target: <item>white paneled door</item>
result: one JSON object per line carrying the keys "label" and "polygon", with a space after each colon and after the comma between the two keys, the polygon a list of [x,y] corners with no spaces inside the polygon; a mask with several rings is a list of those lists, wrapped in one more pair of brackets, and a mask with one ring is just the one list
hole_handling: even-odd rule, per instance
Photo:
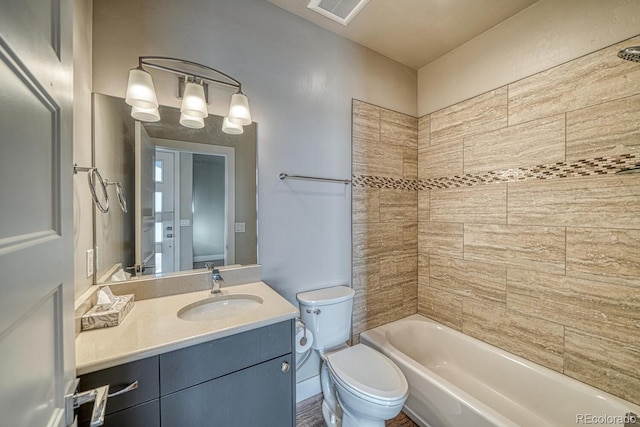
{"label": "white paneled door", "polygon": [[74,290],[73,281],[72,144],[72,4],[70,0],[0,0],[0,425],[15,427],[49,426],[54,427],[65,425],[64,396],[70,391],[75,377],[73,308]]}

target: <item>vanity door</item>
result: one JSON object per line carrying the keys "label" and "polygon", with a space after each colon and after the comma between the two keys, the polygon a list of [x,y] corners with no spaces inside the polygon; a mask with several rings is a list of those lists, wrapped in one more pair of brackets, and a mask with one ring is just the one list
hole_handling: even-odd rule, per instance
{"label": "vanity door", "polygon": [[72,165],[72,109],[73,89],[72,66],[72,2],[68,0],[0,0],[0,361],[0,424],[13,427],[42,426],[60,427],[68,424],[65,414],[65,395],[72,390],[75,376],[74,345],[74,323]]}

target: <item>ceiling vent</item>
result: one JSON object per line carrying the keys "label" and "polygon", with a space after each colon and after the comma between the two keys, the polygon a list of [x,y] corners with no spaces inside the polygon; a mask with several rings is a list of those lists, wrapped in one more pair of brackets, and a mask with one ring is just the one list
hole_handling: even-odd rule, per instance
{"label": "ceiling vent", "polygon": [[365,7],[369,0],[311,0],[308,5],[309,8],[345,26]]}

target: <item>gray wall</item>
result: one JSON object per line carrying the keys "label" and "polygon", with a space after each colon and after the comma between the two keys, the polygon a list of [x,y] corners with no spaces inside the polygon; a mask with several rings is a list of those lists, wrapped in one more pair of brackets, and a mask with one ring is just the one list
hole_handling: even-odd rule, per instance
{"label": "gray wall", "polygon": [[[297,181],[279,181],[279,172],[345,178],[351,175],[351,99],[356,98],[415,116],[417,105],[417,72],[314,25],[263,0],[197,0],[182,2],[167,0],[94,0],[94,91],[124,98],[128,70],[136,66],[139,55],[164,55],[193,60],[223,71],[239,79],[250,101],[254,120],[258,123],[259,205],[259,261],[263,266],[263,279],[293,302],[297,292],[326,285],[351,282],[351,229],[350,188],[344,185]],[[177,106],[175,79],[164,72],[152,72],[161,105]],[[213,88],[210,112],[225,116],[231,92]]]}

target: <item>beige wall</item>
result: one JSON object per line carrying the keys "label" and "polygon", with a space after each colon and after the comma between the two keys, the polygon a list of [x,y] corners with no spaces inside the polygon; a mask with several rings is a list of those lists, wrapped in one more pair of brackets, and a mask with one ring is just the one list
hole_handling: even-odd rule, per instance
{"label": "beige wall", "polygon": [[616,52],[626,46],[640,44],[639,36],[557,67],[427,115],[419,120],[418,160],[420,184],[419,199],[418,252],[422,265],[418,282],[418,311],[451,327],[638,404],[640,401],[640,329],[640,174],[614,175],[615,171],[640,162],[640,65],[616,58]]}
{"label": "beige wall", "polygon": [[[73,123],[73,152],[74,162],[80,166],[87,167],[91,165],[92,159],[91,97],[92,83],[92,2],[84,0],[74,0],[73,28],[74,84]],[[86,173],[78,173],[74,178],[74,266],[74,274],[75,292],[77,296],[93,284],[93,277],[87,277],[85,251],[93,248],[93,219],[91,194],[88,187]]]}
{"label": "beige wall", "polygon": [[541,0],[525,10],[436,60],[419,70],[418,97],[418,116],[424,115],[569,61],[638,34],[640,11],[640,2],[627,0]]}

